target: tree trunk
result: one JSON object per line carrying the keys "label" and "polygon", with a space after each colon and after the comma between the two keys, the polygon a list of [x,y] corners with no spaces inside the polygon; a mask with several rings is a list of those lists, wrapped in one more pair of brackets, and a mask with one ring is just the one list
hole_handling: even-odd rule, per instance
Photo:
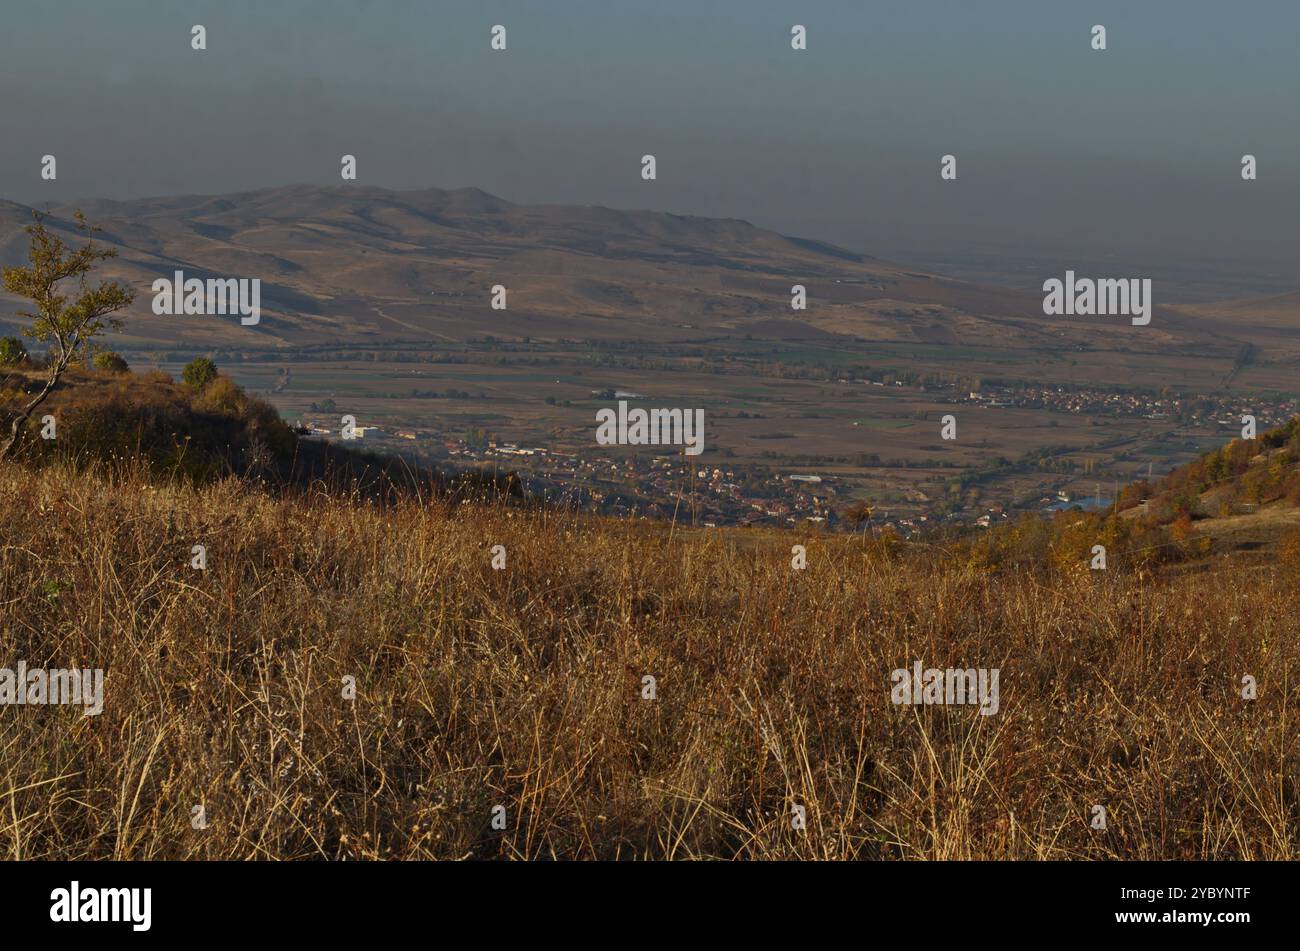
{"label": "tree trunk", "polygon": [[49,378],[35,398],[30,401],[12,422],[9,433],[4,442],[0,447],[0,461],[8,458],[17,442],[23,425],[30,417],[33,411],[43,402],[54,387],[66,368],[66,361],[54,367]]}

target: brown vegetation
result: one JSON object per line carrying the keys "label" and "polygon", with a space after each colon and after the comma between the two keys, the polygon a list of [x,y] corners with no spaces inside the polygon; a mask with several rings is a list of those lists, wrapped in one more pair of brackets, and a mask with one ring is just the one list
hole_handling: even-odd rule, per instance
{"label": "brown vegetation", "polygon": [[1149,499],[1148,509],[1158,520],[1165,522],[1202,515],[1226,515],[1242,507],[1249,508],[1279,502],[1292,506],[1300,505],[1300,416],[1251,440],[1234,439],[1219,449],[1175,470],[1153,484],[1142,482],[1126,487],[1120,496],[1120,510],[1135,508],[1143,499]]}
{"label": "brown vegetation", "polygon": [[[372,505],[311,491],[276,498],[234,477],[203,485],[147,476],[137,465],[82,468],[51,460],[43,469],[0,465],[0,496],[6,515],[0,558],[0,665],[107,668],[103,715],[84,718],[77,707],[0,707],[1,850],[12,858],[733,858],[1295,858],[1300,850],[1300,750],[1296,743],[1299,597],[1292,568],[1167,578],[1121,556],[1105,571],[1082,570],[1069,536],[1023,526],[1025,549],[1071,554],[1020,558],[1010,540],[930,548],[858,537],[720,531],[700,533],[509,506]],[[934,667],[999,667],[1001,708],[892,706],[889,672],[917,660]],[[791,569],[790,545],[808,544],[808,569]],[[207,570],[189,567],[191,545],[207,546]],[[1108,809],[1106,831],[1088,827],[1094,804]],[[1257,678],[1258,700],[1241,699],[1242,675]],[[491,545],[507,549],[506,569],[491,569]],[[793,806],[806,807],[807,831],[792,830]],[[642,700],[643,676],[657,678],[657,699]],[[507,829],[491,828],[493,806],[506,807]],[[208,828],[191,828],[192,808],[204,805]],[[356,700],[341,697],[345,676],[356,677]]]}
{"label": "brown vegetation", "polygon": [[[255,477],[270,490],[291,490],[310,485],[377,498],[410,493],[420,497],[519,494],[517,480],[509,476],[497,478],[470,473],[452,481],[435,472],[410,467],[399,461],[319,441],[300,439],[266,401],[246,393],[229,378],[217,374],[201,386],[179,385],[167,374],[156,370],[137,375],[112,368],[98,372],[74,366],[65,371],[63,382],[52,390],[41,410],[57,420],[56,439],[42,440],[39,419],[29,419],[17,444],[26,463],[41,466],[59,462],[84,464],[130,460],[154,476],[202,482],[228,475]],[[0,380],[0,420],[12,417],[42,384],[42,371],[14,368]]]}

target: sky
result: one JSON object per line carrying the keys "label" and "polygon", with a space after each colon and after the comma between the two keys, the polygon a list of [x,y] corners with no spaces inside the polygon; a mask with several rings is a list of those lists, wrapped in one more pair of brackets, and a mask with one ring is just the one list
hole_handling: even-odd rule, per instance
{"label": "sky", "polygon": [[[970,0],[798,0],[546,0],[274,0],[5,0],[0,45],[3,135],[0,139],[0,195],[24,203],[234,191],[291,183],[340,184],[340,156],[357,155],[359,183],[394,188],[475,186],[514,201],[583,203],[730,217],[909,263],[1022,272],[1031,286],[1068,268],[1104,270],[1108,276],[1222,277],[1249,293],[1293,289],[1300,200],[1300,4],[1285,2]],[[1259,180],[1241,181],[1241,156],[1257,156]],[[939,178],[942,155],[957,156],[957,180]],[[57,157],[57,181],[40,179],[42,155]],[[657,180],[641,180],[640,157],[655,154]],[[490,29],[506,26],[507,50],[489,49]],[[191,50],[192,25],[207,27],[207,50]],[[791,50],[792,25],[807,27],[807,50]],[[1107,50],[1091,49],[1092,25],[1106,26]]]}

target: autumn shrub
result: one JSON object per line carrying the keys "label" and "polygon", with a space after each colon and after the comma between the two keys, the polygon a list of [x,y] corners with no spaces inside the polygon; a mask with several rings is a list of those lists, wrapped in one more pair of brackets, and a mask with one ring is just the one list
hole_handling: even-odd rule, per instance
{"label": "autumn shrub", "polygon": [[109,351],[105,351],[96,354],[93,359],[93,366],[100,371],[117,374],[129,373],[130,368],[126,360],[116,353]]}

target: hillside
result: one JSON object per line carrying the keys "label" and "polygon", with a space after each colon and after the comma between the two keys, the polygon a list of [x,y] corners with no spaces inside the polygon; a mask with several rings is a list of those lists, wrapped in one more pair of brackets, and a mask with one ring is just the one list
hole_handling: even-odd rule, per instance
{"label": "hillside", "polygon": [[[995,336],[1015,347],[1054,346],[1106,324],[1100,318],[1043,327],[1040,296],[941,278],[812,240],[782,236],[744,222],[588,206],[516,205],[476,189],[397,191],[365,187],[290,186],[222,196],[191,196],[123,201],[90,200],[50,209],[62,227],[79,207],[122,255],[109,272],[142,289],[179,268],[188,276],[255,277],[262,279],[264,320],[253,328],[217,318],[161,319],[149,311],[151,295],[141,292],[125,346],[297,347],[334,342],[362,346],[385,342],[432,343],[463,340],[484,334],[603,340],[691,341],[702,337],[784,339],[859,338],[981,346]],[[29,208],[0,202],[0,263],[14,263],[23,255]],[[1212,333],[1176,331],[1158,319],[1141,339],[1144,344],[1216,343]],[[790,286],[803,283],[815,305],[800,313],[790,309]],[[505,284],[512,294],[505,312],[488,308],[489,288]]]}
{"label": "hillside", "polygon": [[[79,366],[70,369],[28,422],[16,452],[23,463],[37,466],[122,464],[150,479],[176,479],[201,485],[226,476],[242,477],[274,493],[314,490],[336,491],[354,498],[383,499],[405,495],[455,502],[464,497],[520,496],[519,482],[509,474],[494,478],[467,471],[449,474],[357,448],[303,437],[299,430],[286,424],[271,405],[245,391],[223,374],[200,388],[177,382],[164,372],[110,372]],[[43,386],[46,371],[27,363],[5,367],[0,378],[0,417],[5,419]],[[53,439],[44,439],[41,434],[46,416],[56,421]]]}
{"label": "hillside", "polygon": [[[1217,566],[1214,579],[1157,571],[1161,530],[1131,519],[1064,513],[971,538],[908,545],[895,537],[728,530],[707,531],[498,504],[429,505],[414,495],[371,506],[348,492],[271,493],[256,478],[159,476],[125,460],[0,464],[0,502],[8,513],[0,556],[0,656],[38,666],[106,669],[102,713],[84,718],[76,707],[8,708],[3,776],[14,818],[0,832],[0,847],[15,858],[302,859],[468,858],[1291,859],[1300,851],[1300,748],[1295,745],[1297,561]],[[999,670],[997,709],[891,703],[891,672],[915,665]],[[1087,570],[1088,548],[1101,539],[1112,549],[1107,571]],[[1108,811],[1105,831],[1089,827],[1098,804]],[[793,544],[806,546],[806,568],[792,566]],[[1256,699],[1241,696],[1244,674],[1259,684]],[[205,546],[206,567],[192,567],[193,545]]]}
{"label": "hillside", "polygon": [[[342,501],[273,501],[236,483],[154,490],[89,474],[48,477],[0,466],[0,497],[12,513],[0,559],[0,626],[4,655],[37,664],[107,667],[105,710],[95,719],[64,709],[23,708],[7,719],[14,751],[2,767],[19,821],[0,834],[8,853],[27,858],[459,858],[464,857],[1293,858],[1298,848],[1297,750],[1284,711],[1296,704],[1295,579],[1271,573],[1213,586],[1189,579],[1153,586],[1128,573],[1058,574],[1033,585],[1022,575],[985,574],[941,558],[895,557],[858,545],[809,538],[809,568],[791,571],[788,537],[737,547],[726,533],[700,539],[640,525],[493,509],[364,511]],[[1001,712],[890,706],[889,671],[913,662],[1000,667]],[[1245,671],[1259,679],[1260,699],[1243,702],[1236,686]],[[1104,834],[1088,828],[1089,810],[1102,802],[1111,818]],[[188,567],[194,543],[207,545],[207,571]],[[505,545],[507,568],[492,571],[490,545]],[[807,831],[791,831],[792,806],[806,807]],[[640,699],[644,675],[657,678],[656,700]],[[492,806],[506,807],[507,829],[492,829]],[[356,677],[357,699],[341,700],[340,683]],[[195,804],[207,810],[202,832],[188,823]]]}
{"label": "hillside", "polygon": [[1208,541],[1208,549],[1222,555],[1249,553],[1257,564],[1285,555],[1300,554],[1300,417],[1283,426],[1258,434],[1257,439],[1236,439],[1152,482],[1141,481],[1125,488],[1118,498],[1121,516],[1174,526],[1175,531],[1185,536],[1195,534]]}

